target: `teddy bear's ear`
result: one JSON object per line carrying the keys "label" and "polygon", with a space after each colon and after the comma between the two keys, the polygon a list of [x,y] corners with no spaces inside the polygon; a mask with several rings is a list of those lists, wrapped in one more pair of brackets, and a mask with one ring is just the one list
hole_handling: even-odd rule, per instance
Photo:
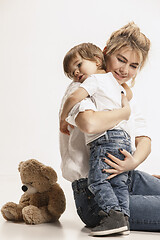
{"label": "teddy bear's ear", "polygon": [[22,161],[19,163],[18,170],[20,172],[21,165],[22,165],[24,161]]}
{"label": "teddy bear's ear", "polygon": [[52,184],[54,183],[57,182],[57,175],[55,171],[54,172],[53,168],[46,166],[44,166],[41,168],[42,172],[43,176],[44,176],[49,179],[51,185]]}

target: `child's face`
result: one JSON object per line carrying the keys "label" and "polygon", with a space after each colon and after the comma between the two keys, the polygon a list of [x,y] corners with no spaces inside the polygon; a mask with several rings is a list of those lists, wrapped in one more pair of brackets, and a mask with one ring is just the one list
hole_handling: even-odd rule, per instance
{"label": "child's face", "polygon": [[113,75],[120,85],[121,84],[126,82],[129,80],[135,76],[136,76],[138,70],[140,65],[140,58],[137,52],[131,49],[127,48],[123,48],[116,52],[107,58],[107,72],[112,72]]}
{"label": "child's face", "polygon": [[73,81],[77,82],[81,82],[81,83],[85,80],[92,74],[96,74],[98,70],[97,62],[95,61],[88,60],[84,59],[78,54],[77,55],[70,64],[70,75],[73,80]]}

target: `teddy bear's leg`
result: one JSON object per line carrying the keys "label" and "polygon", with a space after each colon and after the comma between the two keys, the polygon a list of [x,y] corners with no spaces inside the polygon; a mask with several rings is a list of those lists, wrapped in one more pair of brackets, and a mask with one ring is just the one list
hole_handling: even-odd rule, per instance
{"label": "teddy bear's leg", "polygon": [[23,221],[22,213],[22,209],[18,204],[11,202],[6,203],[3,207],[2,206],[1,212],[4,218],[9,221]]}
{"label": "teddy bear's leg", "polygon": [[50,212],[48,208],[48,206],[44,206],[46,207],[42,207],[40,208],[41,214],[41,215],[43,218],[43,222],[54,222],[58,220],[59,219],[59,215],[57,218],[57,214],[54,215],[50,213]]}
{"label": "teddy bear's leg", "polygon": [[23,208],[22,212],[24,221],[28,224],[39,224],[41,223],[50,222],[52,218],[50,214],[46,211],[45,207],[39,208],[35,206],[31,205],[29,206],[28,206],[24,208]]}

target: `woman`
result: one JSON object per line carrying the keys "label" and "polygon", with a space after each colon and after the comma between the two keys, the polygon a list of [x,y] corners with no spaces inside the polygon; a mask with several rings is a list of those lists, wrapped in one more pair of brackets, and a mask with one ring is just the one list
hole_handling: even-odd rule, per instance
{"label": "woman", "polygon": [[[160,180],[153,177],[148,174],[138,171],[131,171],[137,167],[142,162],[146,159],[150,152],[151,146],[151,141],[148,135],[144,119],[137,112],[131,100],[131,109],[134,111],[129,121],[134,121],[135,130],[133,138],[135,139],[135,150],[133,156],[126,151],[122,151],[125,157],[125,161],[121,161],[113,156],[108,156],[112,161],[106,158],[105,162],[113,168],[105,170],[110,173],[110,178],[115,177],[116,175],[126,171],[130,171],[128,185],[130,193],[130,228],[133,230],[141,230],[156,231],[160,230]],[[71,129],[70,136],[60,134],[61,143],[62,167],[63,176],[68,180],[72,182],[77,211],[83,222],[89,227],[93,227],[99,224],[102,218],[103,217],[99,214],[100,210],[95,203],[94,197],[87,188],[88,160],[87,149],[84,144],[84,134],[77,129],[79,128],[75,128]],[[132,83],[134,82],[138,69],[143,67],[147,57],[150,46],[149,40],[142,34],[137,26],[133,23],[130,23],[112,34],[104,51],[107,67],[107,71],[112,73],[119,83],[122,84],[126,82],[132,78]],[[76,124],[82,131],[90,133],[96,133],[107,130],[117,124],[114,119],[121,121],[121,114],[113,111],[109,112],[98,112],[94,111],[95,106],[94,107],[90,101],[90,107],[88,107],[88,111],[80,112],[79,114],[79,106],[71,112],[70,117],[75,120]],[[78,88],[75,83],[70,85],[66,93],[66,97],[73,91],[72,87]],[[66,141],[68,144],[68,149],[64,150]],[[93,111],[89,111],[91,108]]]}

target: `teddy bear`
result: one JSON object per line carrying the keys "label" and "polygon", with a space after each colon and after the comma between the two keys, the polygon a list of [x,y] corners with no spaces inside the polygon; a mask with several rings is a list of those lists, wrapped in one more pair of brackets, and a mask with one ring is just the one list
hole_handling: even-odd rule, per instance
{"label": "teddy bear", "polygon": [[22,183],[23,184],[22,189],[24,192],[20,199],[19,204],[11,202],[6,203],[2,208],[1,211],[2,214],[5,219],[10,221],[19,222],[23,221],[27,224],[37,224],[58,221],[61,215],[65,210],[66,204],[65,196],[63,191],[57,182],[57,175],[55,171],[50,167],[45,165],[34,159],[30,159],[19,163],[18,171],[19,170]]}

